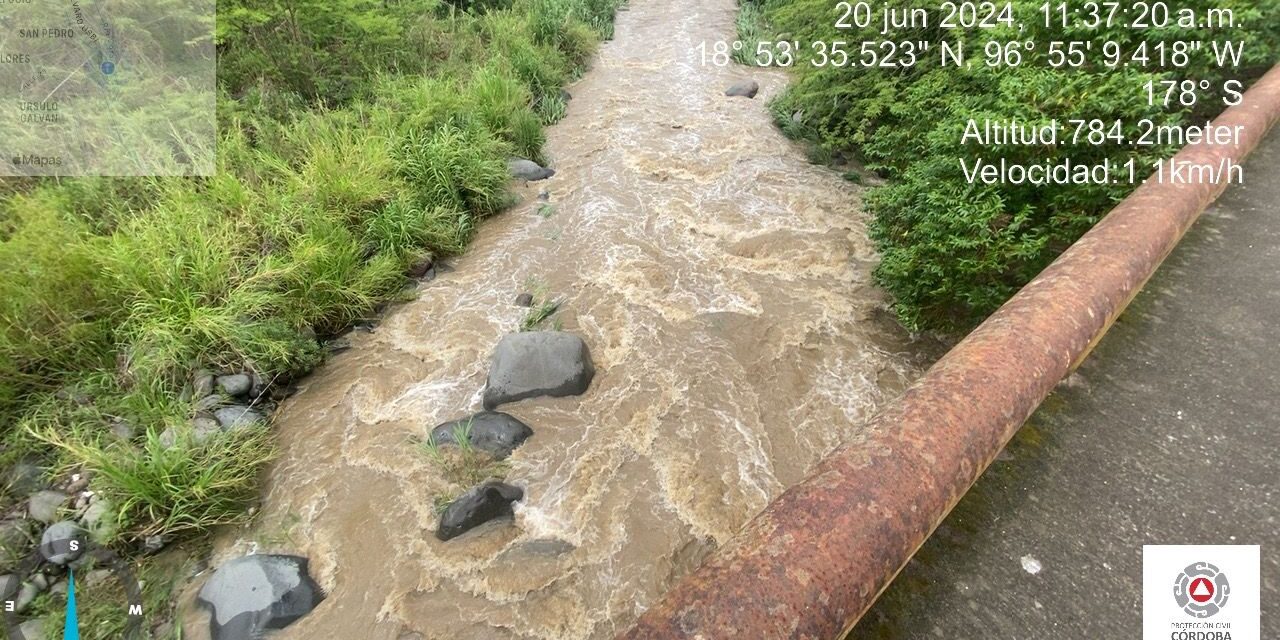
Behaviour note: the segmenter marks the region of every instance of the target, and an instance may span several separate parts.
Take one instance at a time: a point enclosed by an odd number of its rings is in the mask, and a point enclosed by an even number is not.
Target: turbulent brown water
[[[549,130],[547,152],[558,175],[522,190],[523,204],[486,223],[471,249],[435,281],[421,285],[418,300],[395,308],[372,334],[352,334],[353,349],[332,358],[282,409],[275,423],[283,455],[270,474],[258,523],[220,542],[214,562],[249,550],[305,554],[329,598],[277,638],[585,639],[611,637],[837,443],[856,436],[863,419],[916,374],[914,348],[883,312],[883,296],[869,281],[876,258],[865,232],[858,189],[828,169],[813,165],[772,126],[764,104],[786,81],[783,72],[702,65],[697,44],[733,38],[734,1],[633,0],[587,75],[573,87],[568,117]],[[512,456],[508,481],[526,488],[513,523],[492,524],[448,543],[436,541],[433,499],[448,486],[415,442],[435,425],[479,409],[490,353],[502,335],[517,330],[526,311],[511,302],[535,283],[564,302],[557,319],[589,343],[598,372],[590,390],[581,397],[530,400],[502,407],[534,428],[535,435]],[[724,88],[742,77],[759,80],[762,92],[755,100],[723,97]],[[554,212],[539,211],[538,192],[544,188]],[[205,636],[202,623],[188,620],[189,637]]]

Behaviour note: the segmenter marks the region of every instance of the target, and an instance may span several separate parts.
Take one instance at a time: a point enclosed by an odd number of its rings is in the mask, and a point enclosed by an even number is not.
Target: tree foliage
[[[1027,31],[1011,27],[962,31],[931,26],[895,30],[891,39],[931,42],[931,53],[910,69],[815,67],[802,58],[795,66],[795,84],[772,104],[778,123],[790,134],[813,141],[822,157],[859,157],[890,182],[868,193],[867,206],[873,216],[872,231],[883,257],[875,276],[893,295],[898,316],[911,329],[964,330],[976,324],[1032,278],[1133,188],[1127,184],[1038,186],[968,184],[961,170],[960,159],[1005,157],[1010,163],[1039,164],[1064,160],[1090,165],[1109,158],[1117,167],[1133,157],[1143,166],[1172,152],[1168,146],[1005,146],[995,151],[961,143],[961,133],[970,117],[1036,125],[1080,119],[1123,120],[1126,134],[1136,138],[1139,120],[1147,117],[1160,124],[1175,124],[1214,114],[1223,104],[1206,105],[1198,112],[1149,106],[1142,86],[1149,80],[1192,78],[1214,81],[1257,76],[1276,60],[1280,45],[1280,3],[1275,0],[1191,0],[1177,4],[1203,12],[1210,7],[1234,9],[1238,27],[1226,29],[1135,29],[1116,27],[1094,31],[1045,27],[1038,0],[1014,0],[1014,14]],[[1242,40],[1246,52],[1240,68],[1219,69],[1203,54],[1183,69],[1089,66],[1056,70],[1048,67],[1043,56],[1050,41],[1092,41],[1094,53],[1108,40],[1132,51],[1138,41]],[[765,0],[764,19],[788,40],[856,40],[881,37],[834,29],[837,13],[829,0]],[[1018,67],[988,68],[981,59],[985,41],[1020,41],[1033,39],[1040,49]],[[963,42],[970,57],[978,56],[971,67],[942,67],[937,52],[941,41]],[[890,2],[897,8],[930,8],[936,17],[938,3],[924,0]]]

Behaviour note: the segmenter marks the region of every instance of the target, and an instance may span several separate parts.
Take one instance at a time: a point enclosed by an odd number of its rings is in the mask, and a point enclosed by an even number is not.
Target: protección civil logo
[[[1260,640],[1260,547],[1255,545],[1145,545],[1143,551],[1143,640]]]

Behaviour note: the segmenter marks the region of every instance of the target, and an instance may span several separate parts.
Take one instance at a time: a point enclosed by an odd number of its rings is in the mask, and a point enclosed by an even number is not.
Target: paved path
[[[1247,161],[1245,185],[1233,187],[1206,213],[1077,374],[1044,404],[850,636],[850,640],[889,638],[1013,639],[1141,637],[1141,550],[1143,544],[1262,544],[1262,638],[1280,638],[1280,331],[1280,129]],[[1043,567],[1035,576],[1023,568],[1023,556],[1030,556]]]

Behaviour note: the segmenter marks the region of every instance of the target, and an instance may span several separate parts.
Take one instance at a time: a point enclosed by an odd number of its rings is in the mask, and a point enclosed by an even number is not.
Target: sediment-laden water
[[[278,551],[310,556],[313,573],[330,597],[278,638],[608,639],[836,444],[857,435],[863,420],[916,374],[914,349],[883,311],[883,297],[869,279],[876,257],[866,236],[858,189],[827,168],[815,166],[771,124],[764,104],[786,81],[783,72],[703,65],[696,46],[733,38],[734,1],[633,0],[588,74],[573,87],[568,117],[549,130],[547,151],[557,176],[522,189],[523,203],[485,224],[472,248],[436,279],[421,286],[417,300],[393,309],[373,333],[353,333],[352,346],[310,377],[276,417],[282,457],[269,473],[261,516],[253,527],[220,540],[215,562],[248,551]],[[556,318],[589,343],[598,372],[590,390],[581,397],[529,400],[502,407],[534,428],[536,434],[513,455],[507,480],[526,489],[513,523],[493,523],[449,543],[436,540],[433,498],[447,487],[439,471],[414,443],[435,425],[478,410],[490,352],[503,334],[517,330],[527,310],[512,304],[517,294],[536,288],[564,302]],[[755,100],[722,96],[727,85],[751,77],[763,87]],[[196,615],[185,624],[196,638],[206,632]]]

